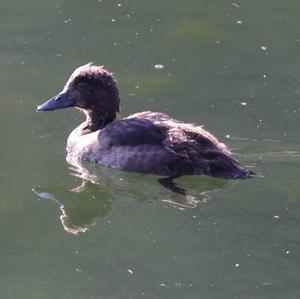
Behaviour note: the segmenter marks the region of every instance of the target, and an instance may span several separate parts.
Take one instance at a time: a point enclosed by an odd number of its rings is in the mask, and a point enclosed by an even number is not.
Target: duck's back
[[[147,111],[133,115],[131,117],[148,119],[158,126],[161,126],[165,128],[167,133],[167,137],[164,141],[164,146],[170,150],[173,154],[170,162],[169,162],[167,167],[170,174],[174,176],[185,174],[202,174],[229,179],[238,179],[250,177],[251,172],[242,168],[238,161],[232,158],[229,150],[226,145],[220,142],[211,134],[200,126],[181,122],[163,113],[151,112]]]
[[[97,134],[97,142],[93,142],[93,146],[86,150],[83,159],[94,162],[109,167],[131,171],[135,171],[159,174],[162,175],[177,176],[187,174],[203,174],[226,178],[245,178],[249,176],[248,171],[244,170],[235,160],[230,157],[229,151],[225,145],[221,143],[211,134],[200,127],[180,122],[163,113],[149,112],[141,112],[109,124]]]

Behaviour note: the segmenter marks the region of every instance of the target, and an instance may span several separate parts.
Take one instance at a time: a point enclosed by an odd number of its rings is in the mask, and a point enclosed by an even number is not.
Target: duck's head
[[[60,93],[43,104],[37,107],[37,111],[50,111],[70,107],[74,107],[78,108],[87,114],[92,113],[108,119],[106,120],[114,120],[119,111],[120,101],[119,93],[114,79],[111,73],[106,70],[101,66],[96,66],[91,63],[79,67],[72,73],[64,88]]]

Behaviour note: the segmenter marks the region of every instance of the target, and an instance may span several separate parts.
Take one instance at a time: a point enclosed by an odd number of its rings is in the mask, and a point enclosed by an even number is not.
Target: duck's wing
[[[190,142],[184,142],[182,143],[173,145],[172,150],[176,152],[175,158],[169,163],[168,167],[173,175],[182,174],[200,174],[212,176],[227,179],[243,179],[251,177],[254,173],[243,168],[239,162],[232,157],[229,153],[222,151],[218,148],[214,147],[203,147],[202,144]]]
[[[151,121],[147,119],[135,118],[128,118],[117,121],[106,126],[99,134],[99,143],[101,146],[99,153],[100,158],[98,163],[109,167],[132,171],[145,172],[165,175],[169,174],[167,167],[170,162],[174,159],[174,153],[167,148],[164,143],[168,136],[167,129],[163,126],[156,125]]]
[[[162,115],[160,121],[154,121],[149,118],[130,117],[120,120],[108,125],[101,132],[99,136],[102,151],[100,164],[114,168],[122,169],[131,171],[146,172],[177,177],[181,175],[198,174],[203,174],[228,179],[238,179],[250,177],[251,173],[245,169],[233,158],[225,145],[221,143],[212,135],[200,127],[196,127],[192,125],[178,122],[172,119],[161,120],[167,115]]]
[[[190,124],[176,122],[169,127],[168,134],[169,136],[165,143],[175,152],[174,158],[169,165],[172,175],[185,174],[201,174],[228,179],[241,179],[248,178],[252,173],[242,167],[239,162],[233,158],[228,148],[224,144],[220,142],[211,134],[201,127]]]
[[[107,140],[111,146],[137,146],[142,144],[153,145],[160,145],[167,137],[167,130],[165,127],[156,125],[152,121],[148,119],[136,118],[126,118],[121,120],[114,122],[108,125],[101,131],[100,136],[103,139]]]

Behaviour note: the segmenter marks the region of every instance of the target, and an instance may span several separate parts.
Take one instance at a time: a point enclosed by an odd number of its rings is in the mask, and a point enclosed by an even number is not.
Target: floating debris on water
[[[69,18],[65,20],[64,21],[65,25],[66,24],[71,22],[72,20],[73,19]]]
[[[155,63],[154,68],[158,70],[164,69],[164,65],[160,64],[156,64]]]
[[[131,274],[133,274],[133,271],[131,269],[127,269],[127,271]]]
[[[266,51],[267,49],[267,47],[265,46],[261,46],[260,49],[263,49],[261,50]]]
[[[261,285],[264,286],[270,286],[273,284],[270,282],[262,282]]]
[[[233,2],[232,5],[233,7],[240,8],[240,7],[237,3]]]
[[[244,102],[239,103],[243,106],[247,106],[247,104],[248,103]]]

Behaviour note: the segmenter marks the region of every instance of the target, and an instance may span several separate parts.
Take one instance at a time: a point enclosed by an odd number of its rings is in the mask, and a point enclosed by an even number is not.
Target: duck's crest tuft
[[[86,80],[98,80],[102,82],[102,84],[109,86],[114,85],[115,81],[113,77],[113,73],[110,72],[105,69],[104,66],[97,66],[92,62],[90,62],[77,68],[72,74],[66,84],[65,88],[69,88],[70,86]]]

